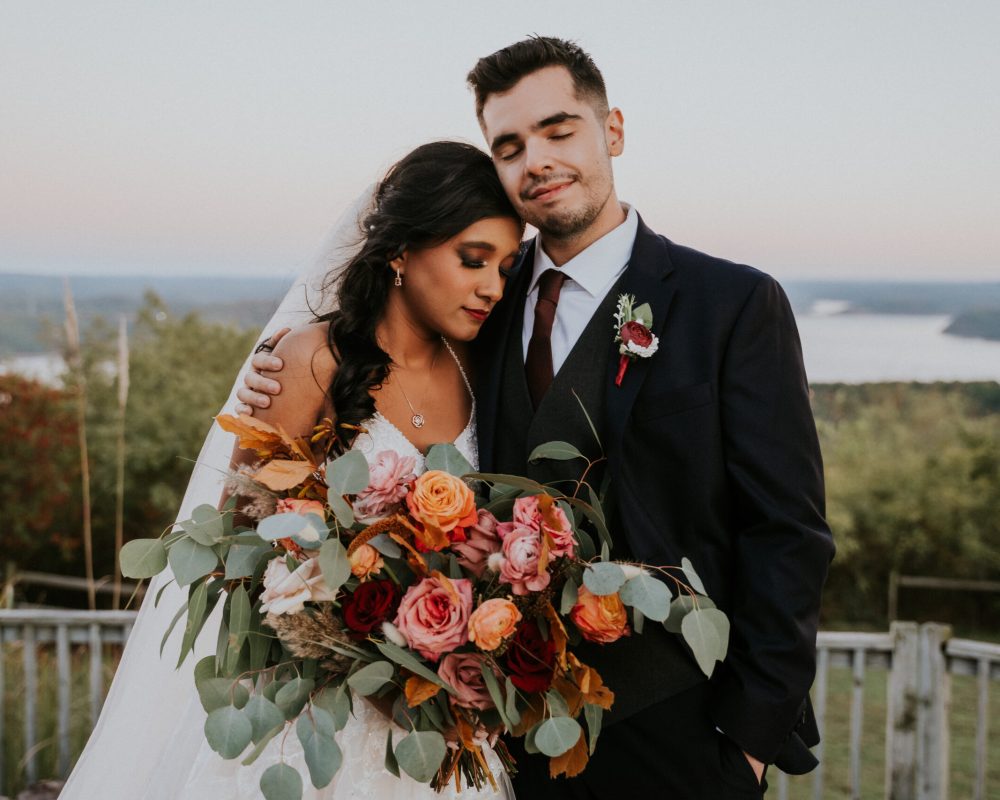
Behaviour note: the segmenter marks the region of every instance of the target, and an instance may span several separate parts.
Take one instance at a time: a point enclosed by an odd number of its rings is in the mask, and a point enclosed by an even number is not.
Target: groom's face
[[[590,98],[577,96],[571,75],[563,66],[545,68],[524,77],[508,91],[489,95],[483,107],[482,126],[500,178],[510,199],[524,219],[545,234],[563,239],[579,236],[596,220],[613,195],[612,157],[621,153],[624,141],[621,112],[616,109],[603,113]]]

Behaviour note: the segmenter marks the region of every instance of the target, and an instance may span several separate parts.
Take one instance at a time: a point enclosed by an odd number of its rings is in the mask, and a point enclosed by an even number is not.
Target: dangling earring
[[[397,288],[402,286],[402,279],[400,271],[397,268],[395,271],[395,277],[394,284]]]

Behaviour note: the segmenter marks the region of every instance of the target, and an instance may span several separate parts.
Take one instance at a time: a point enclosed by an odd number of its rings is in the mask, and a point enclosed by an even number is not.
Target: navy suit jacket
[[[716,725],[756,758],[799,772],[815,763],[804,749],[817,740],[807,696],[815,674],[815,642],[821,593],[834,548],[825,513],[823,471],[797,329],[789,303],[778,282],[762,272],[682,247],[653,232],[641,220],[622,291],[651,306],[659,348],[654,357],[632,360],[620,388],[613,383],[618,360],[611,318],[608,322],[608,347],[613,349],[606,378],[606,451],[622,530],[611,533],[625,538],[634,557],[649,564],[677,565],[685,555],[692,561],[712,598],[732,623],[728,655],[712,677],[713,718]],[[482,354],[478,398],[479,450],[483,470],[491,467],[500,394],[500,350],[518,303],[524,302],[534,246],[529,244],[520,269],[509,282],[507,295],[491,316],[475,346]]]

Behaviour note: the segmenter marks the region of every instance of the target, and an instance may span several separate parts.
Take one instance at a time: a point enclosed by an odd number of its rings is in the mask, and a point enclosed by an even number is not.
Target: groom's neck
[[[624,222],[627,214],[613,190],[607,201],[596,218],[584,230],[567,237],[558,237],[540,230],[539,243],[555,266],[559,267],[578,255],[591,245]]]

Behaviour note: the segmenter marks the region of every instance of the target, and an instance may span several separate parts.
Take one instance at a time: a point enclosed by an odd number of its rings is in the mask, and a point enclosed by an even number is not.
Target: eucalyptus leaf
[[[246,717],[250,720],[252,728],[252,741],[257,745],[275,726],[282,725],[286,722],[283,712],[270,700],[260,694],[255,694],[247,703],[243,710]]]
[[[154,601],[154,607],[158,607],[163,594],[165,591],[174,581],[173,579],[169,580],[160,587],[157,592]]]
[[[312,702],[314,706],[318,706],[329,712],[334,722],[335,730],[342,730],[346,725],[351,712],[351,699],[350,694],[346,689],[346,680],[335,687],[326,687],[314,697]]]
[[[402,555],[402,550],[399,545],[388,536],[388,534],[382,533],[371,538],[367,543],[378,551],[382,555],[388,558],[400,558]]]
[[[233,544],[229,548],[225,558],[225,578],[229,580],[251,576],[260,557],[271,551],[271,545],[258,546],[243,544]]]
[[[375,642],[378,650],[385,656],[397,664],[426,679],[446,689],[450,694],[455,695],[456,691],[435,673],[409,652],[390,642]]]
[[[187,619],[179,655],[178,667],[182,664],[187,654],[191,649],[205,621],[207,615],[208,589],[206,581],[196,586],[189,597]]]
[[[603,454],[603,448],[600,437],[592,419],[583,402],[580,398],[575,389],[571,390],[576,399],[587,422],[591,430],[597,444]]]
[[[556,689],[550,689],[545,695],[550,715],[554,717],[563,716],[569,716],[569,708],[563,696]]]
[[[711,677],[716,661],[722,661],[727,653],[730,623],[725,614],[717,609],[705,609],[699,608],[691,611],[682,619],[681,628],[684,639],[691,649],[698,664],[707,677]]]
[[[120,554],[121,571],[124,577],[135,579],[143,579],[152,577],[167,567],[167,550],[160,539],[137,539],[126,543],[122,548]]]
[[[691,588],[697,593],[703,595],[708,594],[700,577],[695,570],[691,561],[687,557],[683,557],[681,563],[681,568]]]
[[[485,686],[505,726],[509,730],[513,729],[513,725],[506,715],[505,706],[505,701],[496,675],[488,662],[483,661],[480,666]]]
[[[670,632],[676,634],[682,634],[681,628],[683,617],[695,608],[695,599],[685,592],[673,600],[671,604],[671,608],[669,616],[664,623],[664,627]],[[697,604],[699,608],[716,608],[715,604],[707,597],[702,596],[697,599]]]
[[[286,719],[291,720],[299,714],[307,701],[314,686],[314,680],[302,678],[293,678],[285,683],[277,692],[273,701],[284,714]]]
[[[540,752],[550,757],[557,757],[567,752],[576,745],[582,732],[580,725],[573,718],[566,716],[550,717],[540,724],[534,736],[534,743]]]
[[[641,612],[643,616],[658,622],[664,622],[670,614],[671,593],[665,584],[645,571],[627,580],[621,588],[619,594],[622,601],[625,605],[631,606]]]
[[[271,739],[283,731],[285,726],[285,721],[283,718],[280,724],[275,726],[263,734],[259,741],[256,742],[255,745],[248,754],[241,762],[242,765],[247,766],[251,764],[263,753]]]
[[[343,545],[338,538],[334,537],[325,541],[320,548],[319,557],[319,564],[325,584],[332,591],[336,591],[347,581],[351,574],[351,566],[347,552]]]
[[[575,508],[580,509],[597,530],[598,536],[610,551],[612,544],[611,535],[604,518],[603,509],[599,512],[592,506],[578,498],[568,497],[565,501]]]
[[[391,726],[387,726],[387,732],[386,749],[384,763],[385,770],[397,777],[400,778],[400,772],[399,765],[394,752],[393,747],[392,730]]]
[[[207,504],[201,504],[192,511],[192,519],[180,523],[181,528],[193,539],[199,543],[210,547],[225,535],[225,527],[223,517],[217,509]]]
[[[343,496],[334,490],[330,489],[327,496],[328,505],[333,512],[339,524],[345,528],[349,528],[355,524],[355,517],[351,505],[345,500]]]
[[[465,476],[468,479],[484,481],[491,484],[496,483],[502,484],[507,487],[517,488],[522,490],[531,494],[540,494],[545,492],[545,486],[539,482],[526,478],[518,476],[499,473],[470,473]]]
[[[240,709],[247,704],[250,698],[249,691],[246,686],[230,678],[222,677],[213,677],[197,681],[196,686],[202,706],[209,713],[219,708],[232,705]]]
[[[633,628],[636,634],[642,635],[644,628],[644,623],[645,617],[639,608],[633,607],[632,611],[633,619]]]
[[[228,622],[230,634],[230,646],[239,649],[246,640],[249,632],[251,609],[248,592],[241,583],[230,595],[230,605]]]
[[[429,782],[438,771],[445,756],[447,748],[444,737],[436,731],[418,731],[409,734],[399,742],[395,749],[395,756],[400,768],[417,781],[423,783]]]
[[[352,690],[363,696],[374,694],[386,684],[392,680],[395,670],[393,664],[387,661],[378,661],[367,665],[352,674],[346,680]]]
[[[252,726],[250,721],[243,712],[232,706],[215,709],[209,713],[204,726],[205,736],[211,748],[225,759],[236,758],[250,744],[252,736]]]
[[[601,728],[604,709],[596,704],[584,703],[584,714],[587,725],[589,746],[589,754],[593,755],[600,732]]]
[[[505,683],[506,700],[504,709],[506,717],[513,726],[517,726],[521,721],[521,715],[517,707],[517,691],[510,678],[507,676]]]
[[[218,555],[209,547],[198,543],[188,538],[180,538],[169,548],[168,561],[179,586],[187,586],[212,571],[218,563]]]
[[[368,463],[364,455],[358,450],[350,450],[343,455],[326,463],[326,483],[330,490],[342,496],[347,495],[358,494],[368,487],[370,480],[370,472]]]
[[[632,320],[640,323],[648,328],[652,325],[653,319],[652,310],[649,303],[644,303],[632,309]]]
[[[604,561],[588,565],[583,574],[583,583],[592,594],[599,596],[614,595],[625,582],[625,574],[619,565],[613,562]]]
[[[329,531],[322,517],[313,512],[302,514],[291,512],[284,512],[267,517],[258,524],[257,532],[261,538],[270,541],[286,538],[291,538],[300,546],[313,549],[327,538]]]
[[[586,460],[585,456],[572,444],[562,441],[551,441],[539,445],[533,449],[528,458],[528,463],[536,463],[539,461],[547,459],[552,460],[571,460],[575,458],[581,458]]]
[[[160,649],[160,656],[162,656],[165,645],[180,618],[187,612],[189,605],[189,600],[186,600],[179,608],[168,627],[161,640]]]
[[[342,764],[343,755],[338,744],[334,739],[335,729],[333,718],[326,710],[314,706],[306,713],[300,715],[296,727],[296,732],[302,747],[313,786],[318,789],[328,785]]]
[[[569,577],[565,583],[561,593],[560,606],[560,614],[564,616],[568,615],[577,603],[578,597],[578,585]]]
[[[302,777],[296,769],[284,763],[279,763],[271,766],[262,774],[259,784],[265,800],[301,800],[303,789]]]
[[[450,443],[440,443],[432,446],[428,451],[426,457],[426,470],[439,470],[457,477],[462,477],[475,470],[454,444]]]

